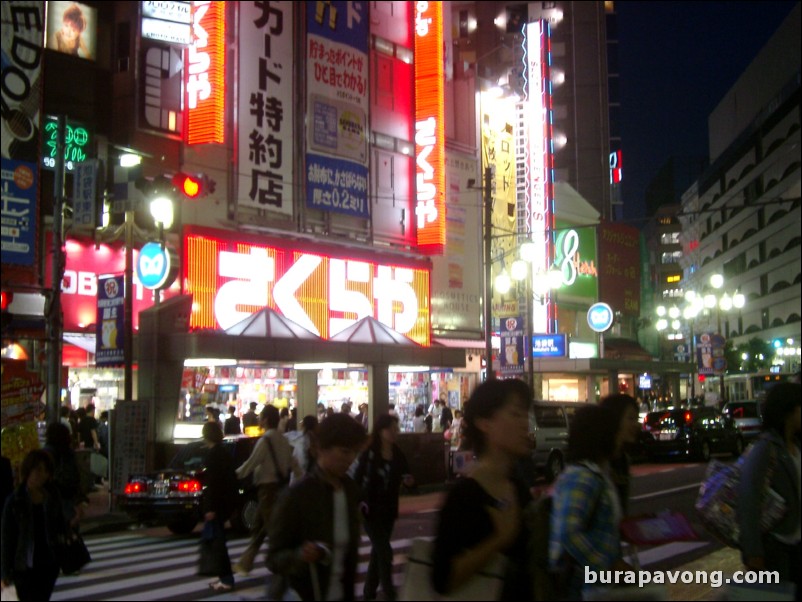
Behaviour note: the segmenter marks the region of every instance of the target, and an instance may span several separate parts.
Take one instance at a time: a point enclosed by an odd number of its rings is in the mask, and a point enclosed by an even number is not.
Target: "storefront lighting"
[[[23,347],[18,342],[10,342],[3,346],[0,355],[2,359],[17,360],[28,360],[29,356]]]
[[[348,368],[348,364],[344,363],[336,363],[332,362],[328,363],[324,362],[322,363],[297,363],[293,366],[295,370],[340,370]]]
[[[184,367],[212,367],[233,366],[237,366],[237,359],[205,358],[193,358],[191,359],[186,359],[184,363]]]
[[[390,365],[388,369],[389,372],[398,372],[402,373],[415,372],[428,372],[431,368],[428,366],[406,366]]]
[[[142,156],[137,154],[129,153],[122,153],[119,158],[119,163],[121,167],[133,167],[140,164],[142,160]]]

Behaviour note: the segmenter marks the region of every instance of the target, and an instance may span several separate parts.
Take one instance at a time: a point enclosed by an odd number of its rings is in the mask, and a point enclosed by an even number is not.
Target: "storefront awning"
[[[421,347],[416,342],[401,334],[375,319],[371,316],[367,316],[329,338],[330,341],[357,343],[374,343],[394,344],[408,346]]]
[[[68,333],[63,333],[63,340],[64,342],[75,346],[89,353],[96,354],[96,334]]]
[[[227,329],[226,333],[232,335],[238,335],[273,338],[306,340],[313,341],[322,341],[320,337],[270,308],[266,307]]]

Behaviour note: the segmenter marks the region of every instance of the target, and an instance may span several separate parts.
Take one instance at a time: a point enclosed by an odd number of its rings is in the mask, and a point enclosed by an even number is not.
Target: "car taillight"
[[[684,417],[685,423],[687,424],[691,424],[692,420],[692,417],[690,412],[685,412]]]
[[[201,483],[197,480],[183,480],[178,482],[176,487],[179,492],[190,493],[199,492],[202,488]]]
[[[142,493],[146,491],[146,487],[143,483],[139,482],[128,482],[125,487],[124,492],[126,494]]]

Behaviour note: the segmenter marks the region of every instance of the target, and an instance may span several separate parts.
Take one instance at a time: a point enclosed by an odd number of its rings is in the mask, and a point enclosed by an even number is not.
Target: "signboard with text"
[[[97,302],[96,337],[96,366],[116,366],[124,364],[125,360],[124,351],[125,321],[124,302],[125,298],[124,283],[124,276],[103,276],[98,279]]]
[[[567,347],[565,334],[545,334],[541,335],[533,335],[532,340],[532,354],[534,358],[551,357],[566,357],[566,353]]]
[[[2,205],[2,263],[31,266],[35,263],[35,237],[37,222],[37,182],[38,172],[36,164],[13,160],[2,157],[2,180],[0,181]]]
[[[500,318],[500,335],[501,339],[500,346],[500,369],[502,374],[509,375],[522,374],[525,366],[525,358],[524,343],[525,339],[524,328],[524,321],[520,315],[513,317],[504,317]]]

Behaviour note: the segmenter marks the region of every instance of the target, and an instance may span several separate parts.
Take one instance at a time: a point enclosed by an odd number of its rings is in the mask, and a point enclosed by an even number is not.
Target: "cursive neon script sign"
[[[361,258],[338,257],[316,251],[287,248],[282,242],[267,246],[261,242],[233,241],[219,230],[214,235],[189,233],[184,243],[184,287],[195,299],[190,325],[197,329],[226,329],[265,307],[270,307],[322,338],[327,338],[369,315],[422,345],[430,345],[429,289],[430,269],[425,264],[409,265],[389,265]]]

